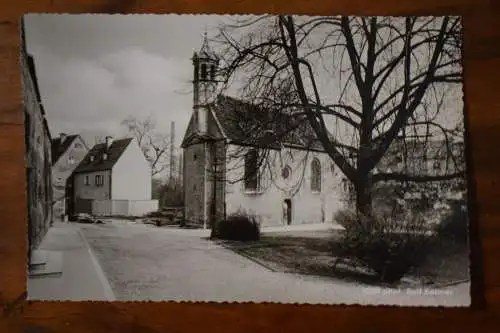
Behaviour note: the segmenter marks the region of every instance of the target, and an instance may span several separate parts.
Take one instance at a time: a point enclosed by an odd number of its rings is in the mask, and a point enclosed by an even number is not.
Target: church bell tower
[[[207,131],[207,124],[208,108],[209,104],[215,101],[217,90],[217,75],[219,60],[217,56],[212,51],[209,46],[206,31],[205,33],[203,43],[199,52],[194,52],[192,60],[194,70],[193,85],[193,106],[194,118],[196,122],[196,130],[201,134],[205,134]]]

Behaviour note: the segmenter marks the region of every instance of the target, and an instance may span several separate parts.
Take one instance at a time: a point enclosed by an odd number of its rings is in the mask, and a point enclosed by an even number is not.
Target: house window
[[[105,178],[101,175],[96,175],[95,178],[95,185],[98,186],[102,186],[103,184],[103,178]]]
[[[281,174],[283,178],[284,179],[288,179],[291,173],[291,170],[289,166],[288,165],[286,166],[282,169],[282,173]]]
[[[318,159],[315,158],[311,163],[311,190],[315,192],[320,192],[321,190],[321,165]]]
[[[94,162],[94,156],[90,156],[90,162]]]
[[[335,164],[333,163],[330,164],[330,169],[332,173],[335,173]]]
[[[103,156],[103,160],[107,160],[108,155],[106,154],[108,153],[104,153]]]
[[[434,171],[435,170],[437,170],[441,169],[441,163],[439,161],[435,161],[433,164]]]
[[[206,80],[207,76],[207,66],[206,64],[202,64],[201,67],[201,78],[202,80]]]
[[[69,156],[68,159],[68,163],[70,164],[74,164],[75,162],[75,160],[73,156]]]
[[[89,175],[85,176],[84,183],[86,186],[90,185],[89,176],[87,176]]]
[[[74,147],[77,148],[82,148],[82,147],[81,143],[75,143]]]
[[[253,149],[248,152],[245,156],[245,162],[244,179],[245,189],[254,191],[258,190],[259,181],[258,166],[258,155],[257,150]]]

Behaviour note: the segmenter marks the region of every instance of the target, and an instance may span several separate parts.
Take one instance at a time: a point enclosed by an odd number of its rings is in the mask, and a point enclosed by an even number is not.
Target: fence
[[[83,212],[91,214],[95,216],[142,216],[145,214],[158,210],[158,200],[89,200],[81,200],[81,204],[85,201],[89,203],[85,210],[79,209],[78,212]]]

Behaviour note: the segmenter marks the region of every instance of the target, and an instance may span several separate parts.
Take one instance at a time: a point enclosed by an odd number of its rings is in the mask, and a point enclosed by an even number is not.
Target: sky
[[[61,133],[83,133],[88,139],[98,135],[124,136],[125,132],[119,122],[131,115],[141,119],[152,116],[159,130],[169,133],[171,121],[175,121],[176,133],[176,146],[180,144],[192,110],[191,79],[192,72],[191,55],[201,47],[204,32],[213,32],[223,17],[199,15],[107,15],[29,14],[25,16],[27,49],[34,57],[40,89],[52,136],[56,137]]]
[[[63,14],[30,14],[25,16],[27,49],[34,57],[40,89],[52,136],[56,137],[61,133],[83,133],[85,139],[108,135],[119,137],[125,135],[125,128],[119,124],[130,115],[142,119],[151,116],[159,130],[169,134],[171,121],[175,122],[176,133],[175,146],[179,147],[192,111],[192,69],[191,56],[202,46],[204,31],[213,36],[219,24],[227,20],[230,16],[200,15],[128,15],[86,14],[75,15]],[[445,116],[461,116],[461,90],[459,86],[456,98],[451,98],[451,110]],[[326,90],[334,88],[331,77],[327,77]]]

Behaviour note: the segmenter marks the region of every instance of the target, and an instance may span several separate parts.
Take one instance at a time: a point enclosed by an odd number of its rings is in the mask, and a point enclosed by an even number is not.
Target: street
[[[238,302],[253,301],[264,302],[303,303],[358,304],[424,305],[435,306],[467,305],[468,284],[459,285],[438,291],[423,291],[379,290],[358,284],[339,280],[310,276],[274,272],[250,260],[211,242],[205,238],[209,233],[205,230],[187,230],[171,228],[160,228],[153,226],[118,220],[113,220],[101,225],[81,225],[81,231],[92,249],[118,300],[142,300],[209,301],[234,301]]]

